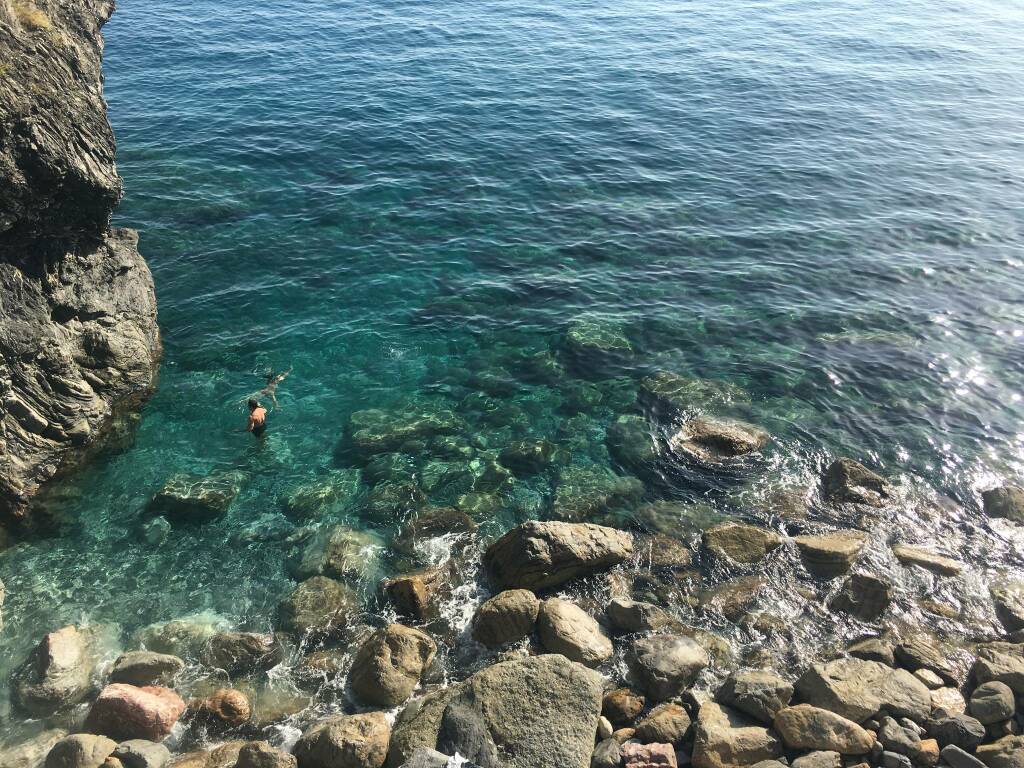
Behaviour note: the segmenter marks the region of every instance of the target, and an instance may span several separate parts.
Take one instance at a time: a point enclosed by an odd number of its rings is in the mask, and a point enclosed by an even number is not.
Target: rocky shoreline
[[[130,428],[131,420],[118,418],[138,405],[154,387],[160,347],[153,282],[133,231],[109,226],[111,214],[122,197],[122,184],[115,167],[115,145],[102,94],[102,26],[113,11],[113,0],[83,0],[76,2],[6,0],[0,3],[0,242],[0,432],[0,528],[16,533],[35,526],[44,515],[30,513],[36,494],[49,480],[72,469],[113,434]]]
[[[45,727],[40,734],[0,753],[4,768],[386,768],[476,765],[485,768],[600,768],[692,765],[696,768],[852,768],[856,766],[891,768],[1020,768],[1024,761],[1024,582],[993,589],[1004,636],[954,649],[924,628],[901,636],[882,628],[807,669],[774,669],[751,656],[738,663],[724,638],[685,624],[659,605],[634,598],[627,584],[639,574],[676,574],[690,550],[666,546],[644,553],[644,535],[592,523],[527,521],[489,543],[479,559],[482,599],[457,637],[438,637],[433,609],[452,572],[438,567],[386,580],[379,586],[395,618],[362,623],[356,594],[342,581],[344,566],[305,579],[281,605],[275,634],[237,631],[187,618],[148,628],[136,636],[137,648],[113,656],[105,627],[68,626],[47,635],[16,676],[14,705]],[[847,530],[792,541],[804,566],[817,579],[843,582],[830,608],[875,622],[886,599],[885,586],[852,572],[865,541],[861,531]],[[736,521],[705,529],[698,547],[731,564],[759,561],[787,543],[771,531]],[[842,504],[878,502],[885,483],[861,465],[843,459],[827,469],[822,487]],[[905,544],[897,554],[906,567],[951,575],[957,562]],[[288,667],[304,697],[267,699],[257,683]],[[476,648],[476,661],[463,667],[439,664],[444,645]],[[410,535],[421,542],[438,534],[434,523]],[[344,562],[344,546],[335,551],[335,566]]]

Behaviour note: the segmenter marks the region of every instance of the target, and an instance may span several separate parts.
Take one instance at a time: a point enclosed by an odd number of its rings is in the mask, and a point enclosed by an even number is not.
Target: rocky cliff
[[[122,196],[122,184],[115,167],[115,144],[103,97],[101,28],[113,11],[113,0],[0,0],[0,522],[25,524],[32,497],[48,479],[74,465],[85,449],[100,443],[114,413],[143,399],[153,388],[160,349],[152,276],[137,249],[136,232],[109,228],[110,215]]]

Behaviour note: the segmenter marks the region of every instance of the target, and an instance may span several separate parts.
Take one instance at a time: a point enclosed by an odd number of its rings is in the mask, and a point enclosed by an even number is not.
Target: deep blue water
[[[0,574],[9,591],[2,654],[16,661],[42,633],[72,620],[115,621],[125,630],[206,610],[241,626],[268,629],[279,599],[294,584],[283,566],[293,525],[280,515],[279,495],[331,467],[349,413],[366,407],[454,408],[484,455],[521,436],[550,437],[571,446],[573,464],[608,465],[604,428],[629,406],[612,396],[652,371],[665,370],[741,387],[750,399],[734,413],[767,429],[775,438],[751,492],[812,479],[828,456],[850,455],[882,470],[908,493],[891,525],[922,542],[950,546],[974,565],[955,598],[984,593],[985,580],[1024,564],[1021,529],[981,519],[978,489],[1024,478],[1024,3],[860,0],[724,2],[295,2],[125,0],[106,29],[106,90],[127,192],[115,223],[136,227],[156,281],[165,349],[159,390],[145,409],[133,447],[108,457],[66,486],[66,534],[0,555]],[[227,517],[199,528],[175,529],[162,544],[147,544],[138,533],[146,502],[169,475],[239,468],[251,477]],[[547,352],[562,361],[566,329],[580,317],[621,326],[635,353],[612,371],[572,367],[557,381],[540,381],[523,370],[524,355]],[[260,372],[292,366],[263,445],[242,434],[245,396],[262,386]],[[492,527],[545,511],[553,479],[527,481]],[[706,486],[648,487],[647,498],[698,499]],[[481,373],[504,382],[479,400]],[[921,511],[948,496],[939,516]]]

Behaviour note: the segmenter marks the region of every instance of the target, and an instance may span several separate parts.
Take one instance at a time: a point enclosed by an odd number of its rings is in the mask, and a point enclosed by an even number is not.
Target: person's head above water
[[[248,399],[248,406],[250,411],[254,411],[260,407],[259,401],[254,398]]]

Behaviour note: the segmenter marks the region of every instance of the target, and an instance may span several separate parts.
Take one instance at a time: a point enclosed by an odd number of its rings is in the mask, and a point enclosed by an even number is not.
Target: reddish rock
[[[677,760],[673,746],[669,744],[643,744],[629,743],[624,745],[623,752],[626,768],[677,768]]]
[[[111,684],[104,688],[92,706],[83,728],[88,732],[105,735],[118,741],[137,739],[159,742],[166,737],[185,709],[185,704],[179,695],[170,689],[158,686],[138,687],[126,684]]]

